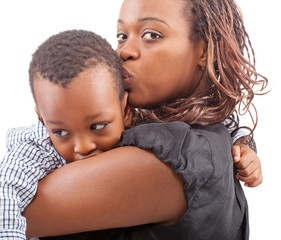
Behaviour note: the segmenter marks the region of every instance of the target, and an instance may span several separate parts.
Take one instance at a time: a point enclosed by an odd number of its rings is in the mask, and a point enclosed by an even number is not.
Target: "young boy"
[[[38,124],[27,128],[12,129],[7,136],[7,145],[9,152],[1,161],[0,170],[1,174],[0,179],[1,194],[0,203],[1,209],[0,230],[0,239],[26,239],[26,220],[21,214],[31,201],[36,193],[38,181],[54,170],[68,163],[97,155],[116,146],[125,127],[129,126],[131,119],[130,110],[127,104],[127,94],[124,90],[121,64],[119,58],[106,40],[91,32],[80,30],[72,30],[63,32],[53,36],[43,43],[33,55],[29,71],[31,89],[36,105],[35,110],[39,119]]]

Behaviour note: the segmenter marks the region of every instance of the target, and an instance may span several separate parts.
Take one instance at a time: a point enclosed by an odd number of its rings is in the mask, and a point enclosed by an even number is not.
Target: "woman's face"
[[[118,44],[117,51],[123,61],[123,66],[125,70],[124,78],[129,94],[129,102],[131,106],[138,107],[152,107],[157,105],[177,98],[189,96],[195,89],[202,75],[199,65],[203,58],[205,45],[203,41],[196,43],[190,41],[189,36],[191,27],[190,24],[183,15],[183,2],[180,0],[124,0],[118,20],[117,31]]]

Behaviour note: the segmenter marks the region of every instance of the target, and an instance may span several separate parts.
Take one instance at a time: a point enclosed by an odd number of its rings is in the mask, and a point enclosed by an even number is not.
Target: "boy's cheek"
[[[52,143],[56,150],[63,158],[69,162],[72,162],[73,160],[73,148],[69,145],[71,144],[66,144],[59,141],[54,137],[50,136],[51,140]]]

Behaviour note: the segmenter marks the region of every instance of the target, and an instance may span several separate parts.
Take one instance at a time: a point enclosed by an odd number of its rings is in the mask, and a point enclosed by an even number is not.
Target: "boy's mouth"
[[[94,157],[102,153],[104,151],[98,150],[97,150],[93,153],[88,155],[82,156],[80,156],[73,160],[73,161],[82,160],[83,160]]]

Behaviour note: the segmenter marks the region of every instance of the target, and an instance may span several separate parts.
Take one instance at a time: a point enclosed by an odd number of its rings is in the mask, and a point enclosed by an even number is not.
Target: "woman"
[[[118,25],[118,35],[119,43],[117,51],[124,62],[125,72],[124,76],[129,94],[129,103],[134,107],[141,107],[147,109],[139,109],[136,119],[170,121],[180,120],[190,124],[201,124],[193,126],[191,131],[200,132],[205,138],[217,131],[205,125],[219,123],[227,119],[234,110],[236,105],[244,101],[249,108],[253,95],[253,86],[261,83],[261,91],[267,81],[263,76],[259,82],[255,77],[259,76],[252,65],[242,55],[248,37],[234,1],[196,1],[168,0],[164,1],[154,0],[125,0],[121,9]],[[199,188],[196,184],[190,187],[189,183],[201,183],[193,180],[204,176],[204,171],[198,165],[194,170],[196,177],[188,179],[192,172],[184,173],[175,170],[172,161],[167,161],[159,156],[164,163],[151,153],[135,147],[121,147],[100,155],[95,158],[68,165],[51,174],[39,184],[37,197],[26,210],[30,236],[58,235],[84,231],[114,228],[121,229],[99,231],[92,234],[102,234],[100,239],[124,237],[131,239],[206,239],[247,239],[247,209],[241,188],[231,176],[231,166],[228,160],[228,180],[232,190],[230,197],[234,211],[229,208],[221,209],[223,216],[219,217],[215,201],[205,205],[203,191],[210,193],[212,197],[222,196],[224,192],[217,192],[210,186]],[[219,132],[217,141],[208,141],[216,156],[225,156],[229,160],[230,145],[224,132]],[[220,149],[218,145],[222,137],[227,149]],[[230,218],[223,225],[218,225],[228,213]],[[200,142],[197,138],[195,146],[206,146],[206,142]],[[223,183],[218,178],[209,183]],[[222,169],[214,167],[215,172],[223,172]],[[193,189],[198,191],[199,195],[194,194]],[[222,190],[229,189],[224,184]],[[129,145],[130,141],[123,144]]]

